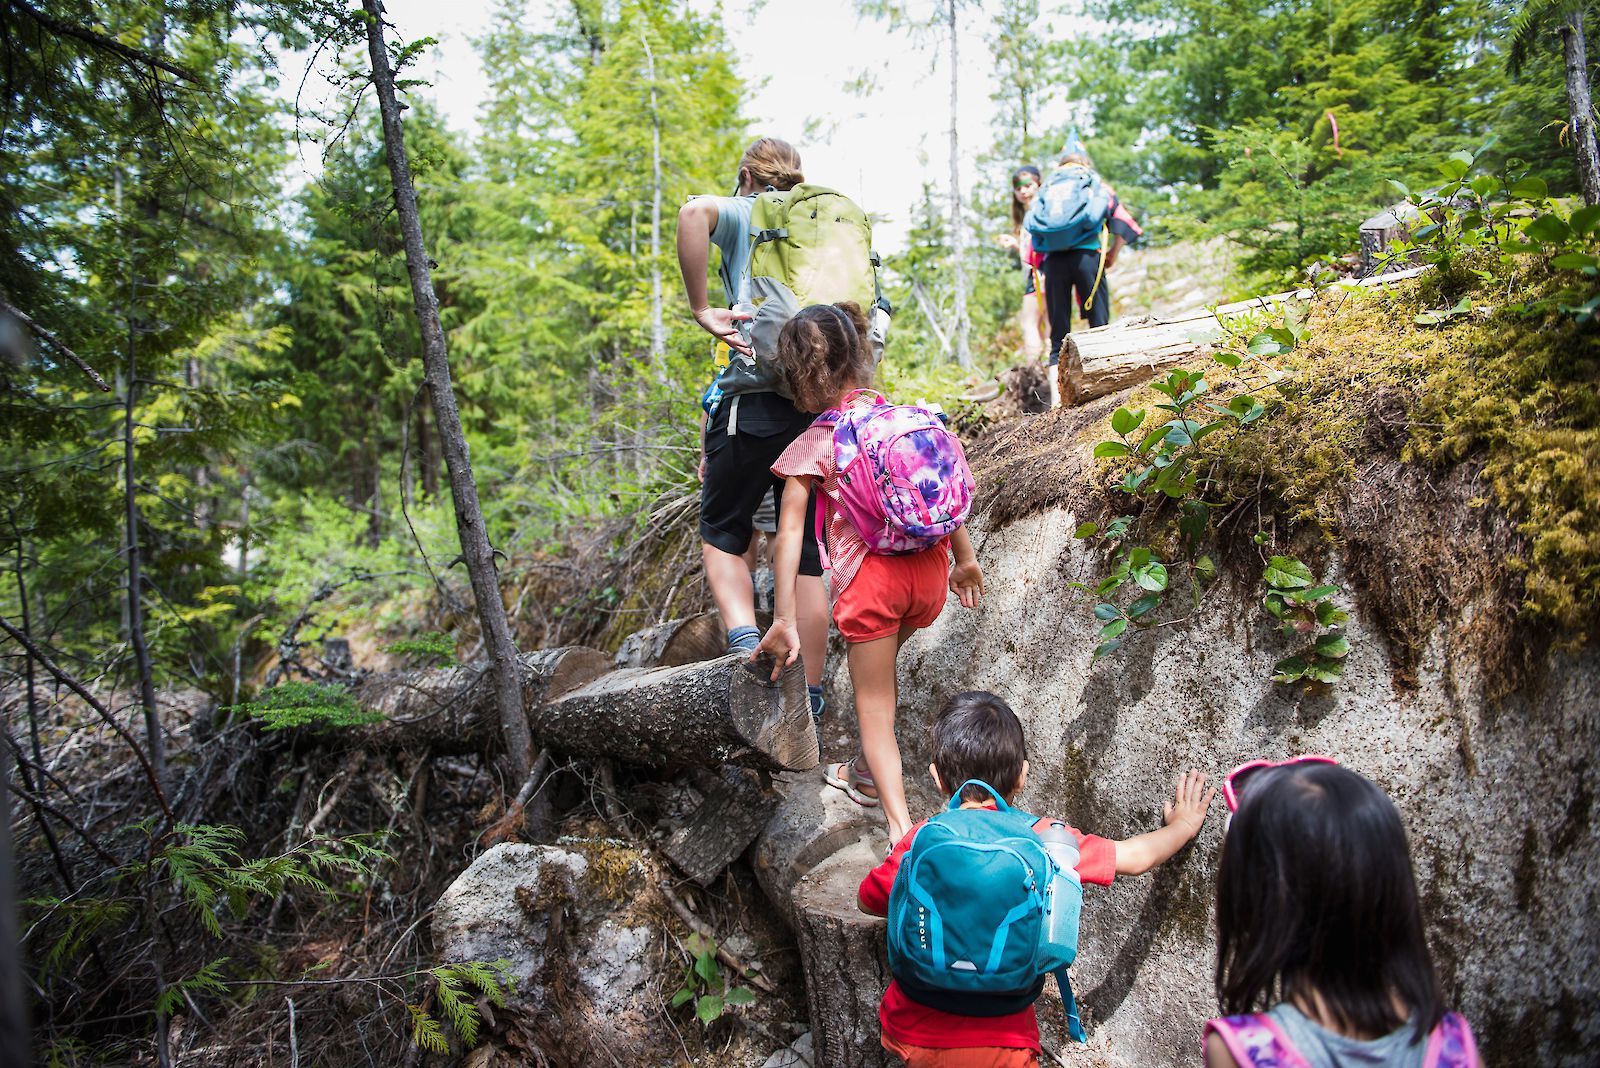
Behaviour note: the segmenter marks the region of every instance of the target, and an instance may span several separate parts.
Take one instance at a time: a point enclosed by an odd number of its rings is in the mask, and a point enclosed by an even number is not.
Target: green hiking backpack
[[[871,246],[871,228],[864,212],[846,196],[819,185],[801,184],[786,191],[769,190],[756,196],[750,222],[751,253],[748,266],[751,302],[758,306],[749,332],[754,358],[736,353],[719,381],[725,395],[773,391],[789,397],[788,388],[772,363],[780,331],[794,314],[808,305],[854,301],[872,320],[871,340],[877,357],[881,355],[890,307],[881,290],[877,272],[879,261]]]

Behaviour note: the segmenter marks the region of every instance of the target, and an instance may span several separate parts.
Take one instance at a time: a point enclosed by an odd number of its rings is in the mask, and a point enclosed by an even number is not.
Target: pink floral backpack
[[[822,414],[812,424],[833,429],[838,499],[824,498],[847,518],[874,555],[906,555],[929,549],[962,525],[970,511],[975,485],[959,441],[932,412],[918,406],[892,405],[874,390],[858,390],[847,396],[841,407]],[[826,508],[815,511],[820,544]],[[868,403],[851,403],[865,393]]]
[[[1239,1068],[1309,1068],[1307,1061],[1270,1017],[1265,1014],[1250,1014],[1208,1020],[1205,1026],[1205,1037],[1214,1032],[1221,1037]],[[1428,1037],[1422,1068],[1480,1068],[1480,1062],[1471,1029],[1463,1017],[1455,1013],[1446,1013]]]

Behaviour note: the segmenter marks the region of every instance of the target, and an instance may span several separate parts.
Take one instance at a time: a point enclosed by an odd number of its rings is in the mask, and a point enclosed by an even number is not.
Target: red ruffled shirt
[[[903,1044],[939,1049],[990,1047],[1040,1049],[1038,1024],[1034,1006],[1000,1017],[975,1017],[945,1012],[913,1002],[892,979],[880,1005],[880,1025],[884,1035]],[[919,830],[926,825],[920,822],[896,843],[887,858],[864,878],[858,891],[858,907],[872,915],[887,915],[890,892],[901,861]],[[1069,827],[1079,843],[1079,861],[1075,869],[1084,884],[1111,885],[1116,871],[1116,842]]]

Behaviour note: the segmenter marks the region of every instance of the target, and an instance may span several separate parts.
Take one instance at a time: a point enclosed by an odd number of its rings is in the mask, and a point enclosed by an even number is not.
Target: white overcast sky
[[[891,33],[883,23],[856,18],[852,0],[728,0],[722,11],[728,40],[740,53],[737,63],[751,91],[743,110],[751,120],[750,135],[771,134],[793,141],[801,151],[808,180],[840,189],[882,219],[873,236],[882,251],[902,248],[909,214],[925,179],[947,189],[949,140],[949,55],[942,34],[919,50],[905,32]],[[411,75],[432,81],[431,93],[455,129],[472,133],[488,87],[471,41],[486,30],[493,0],[386,0],[387,15],[405,41],[432,36],[439,41]],[[968,7],[959,43],[962,181],[965,194],[977,177],[977,157],[993,143],[993,83],[982,7]],[[845,89],[864,71],[876,79],[877,91],[862,98]],[[1059,123],[1068,112],[1066,100],[1046,102],[1045,120]],[[292,90],[302,68],[286,61],[284,75]],[[306,150],[308,171],[317,169],[313,145]],[[737,160],[728,160],[729,186]],[[931,9],[931,0],[912,0]]]

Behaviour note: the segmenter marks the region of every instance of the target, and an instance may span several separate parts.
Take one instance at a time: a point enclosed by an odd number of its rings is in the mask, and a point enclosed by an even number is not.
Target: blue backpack
[[[909,998],[928,1007],[969,1016],[1000,1016],[1019,1011],[1038,998],[1045,974],[1055,973],[1068,1021],[1068,1034],[1078,1042],[1085,1038],[1066,970],[1075,958],[1082,893],[1075,871],[1059,882],[1055,907],[1066,911],[1051,924],[1046,890],[1058,870],[1035,829],[1048,821],[1011,807],[985,782],[970,780],[957,789],[944,810],[919,830],[901,861],[889,898],[888,956],[891,973]],[[961,792],[974,784],[993,795],[998,809],[961,809]]]
[[[1046,180],[1025,216],[1024,225],[1032,237],[1033,248],[1042,252],[1091,247],[1098,243],[1112,209],[1112,194],[1093,170],[1082,166],[1068,166],[1056,169]]]

